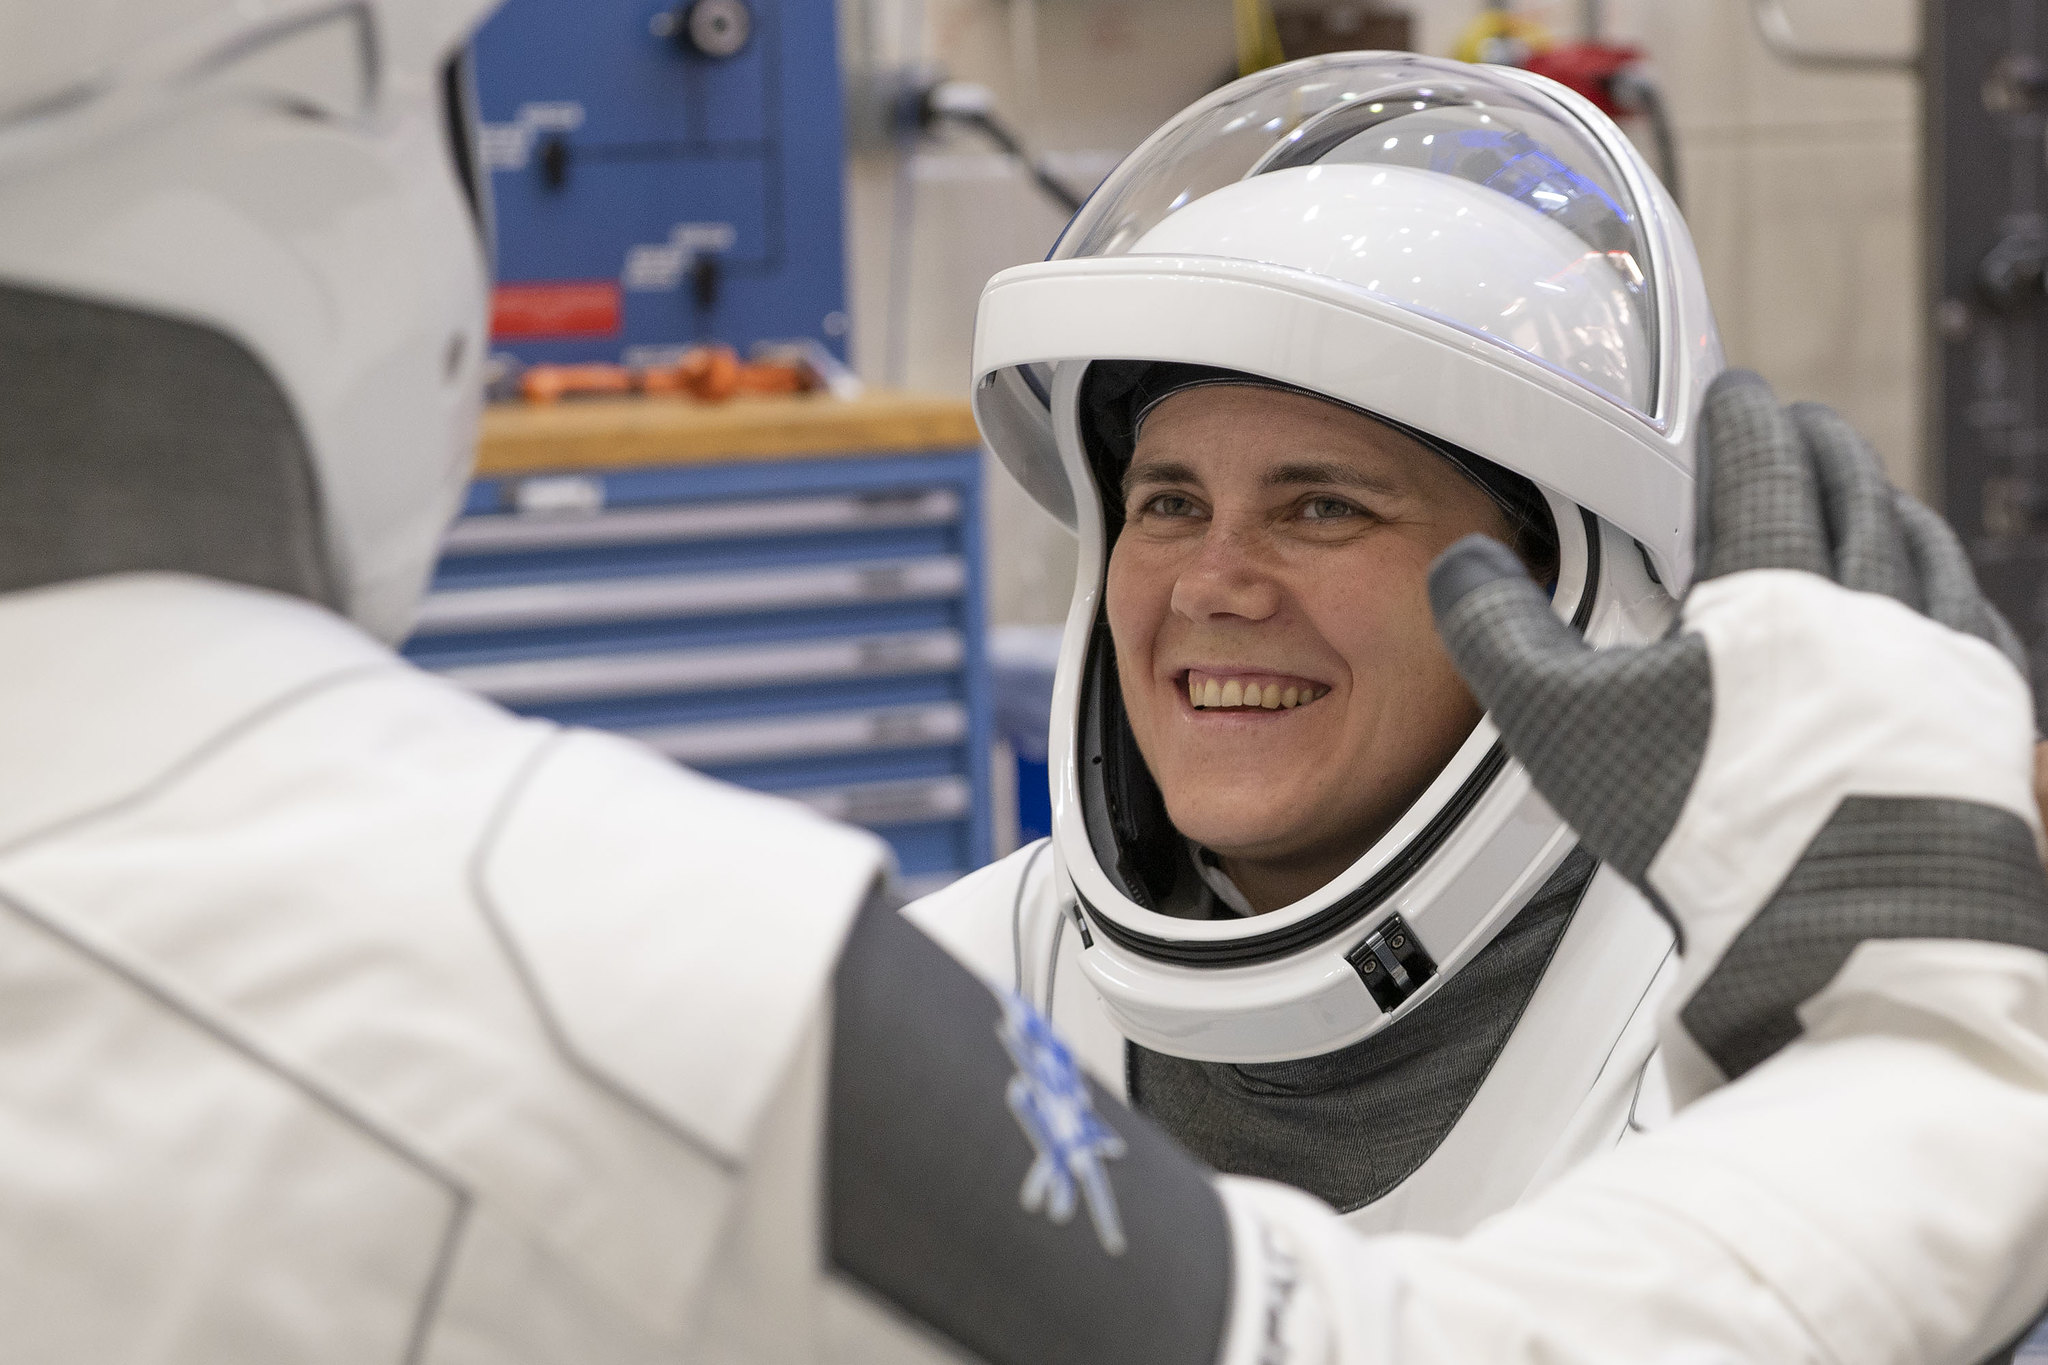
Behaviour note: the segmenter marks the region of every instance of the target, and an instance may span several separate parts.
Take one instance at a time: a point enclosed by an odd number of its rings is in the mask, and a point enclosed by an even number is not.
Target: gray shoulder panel
[[[1856,796],[1845,799],[1762,911],[1741,931],[1679,1016],[1687,1030],[1729,1078],[1737,1077],[1793,1041],[1801,1030],[1795,1009],[1827,985],[1859,943],[1871,939],[1969,939],[2048,950],[2048,881],[2027,826],[2008,810],[1952,799]]]
[[[992,1365],[1039,1361],[1140,1365],[1212,1361],[1218,1353],[1227,1318],[1231,1265],[1227,1218],[1206,1172],[1156,1128],[1084,1079],[1037,1012],[1015,994],[1000,1000],[886,904],[871,904],[861,915],[837,971],[826,1168],[828,1246],[835,1269]]]
[[[13,285],[0,285],[0,410],[9,414],[5,460],[0,458],[0,592],[126,570],[178,570],[287,593],[340,609],[341,591],[325,547],[320,491],[306,438],[282,389],[258,357],[225,331],[182,319]]]

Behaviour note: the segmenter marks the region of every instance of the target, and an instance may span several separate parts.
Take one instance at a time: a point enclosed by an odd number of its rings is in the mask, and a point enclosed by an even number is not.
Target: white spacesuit
[[[1364,1238],[1283,1186],[1213,1177],[1144,1120],[1091,1089],[1027,1000],[991,994],[876,895],[882,846],[782,803],[698,779],[625,742],[523,722],[410,668],[377,641],[403,632],[472,439],[484,271],[455,64],[479,3],[80,3],[7,6],[0,104],[0,658],[0,1355],[39,1362],[993,1361],[1978,1360],[2048,1299],[2048,884],[2037,861],[2025,683],[1995,649],[1955,546],[1907,514],[1848,446],[1802,435],[1755,384],[1716,391],[1715,552],[1683,610],[1688,632],[1646,649],[1586,652],[1514,568],[1467,544],[1439,567],[1432,589],[1450,648],[1537,781],[1612,866],[1663,898],[1689,948],[1666,1033],[1690,1107],[1619,1161],[1593,1162],[1466,1240]]]
[[[0,24],[0,405],[7,413],[0,481],[0,651],[11,661],[0,745],[0,1356],[46,1362],[514,1361],[803,1358],[817,1325],[799,1315],[722,1314],[721,1295],[776,1299],[772,1251],[734,1237],[744,1209],[804,1203],[818,1099],[799,1080],[821,1060],[821,997],[848,926],[886,866],[873,838],[686,773],[635,747],[522,722],[409,668],[383,644],[406,632],[474,450],[487,282],[483,213],[458,58],[484,3],[109,3],[8,7]],[[800,1268],[816,1259],[800,1235],[785,1243]]]
[[[1695,417],[1722,358],[1697,259],[1675,205],[1613,122],[1563,88],[1518,71],[1369,52],[1302,62],[1235,83],[1172,119],[1091,198],[1047,263],[1004,272],[987,287],[977,332],[976,404],[993,449],[1041,503],[1079,532],[1081,563],[1064,641],[1053,715],[1054,836],[911,907],[911,916],[986,978],[1026,993],[1051,1017],[1094,1073],[1215,1164],[1308,1188],[1368,1228],[1462,1232],[1665,1110],[1662,1076],[1652,1065],[1655,1011],[1673,968],[1670,933],[1623,877],[1593,864],[1483,719],[1420,798],[1340,876],[1301,901],[1261,915],[1192,917],[1167,905],[1202,866],[1184,855],[1130,741],[1102,630],[1104,570],[1122,519],[1116,488],[1135,432],[1124,390],[1163,387],[1142,373],[1243,374],[1388,419],[1466,470],[1513,471],[1555,536],[1558,609],[1598,644],[1654,639],[1671,619],[1664,583],[1687,580]],[[1425,953],[1406,990],[1362,979],[1372,941],[1400,927]]]

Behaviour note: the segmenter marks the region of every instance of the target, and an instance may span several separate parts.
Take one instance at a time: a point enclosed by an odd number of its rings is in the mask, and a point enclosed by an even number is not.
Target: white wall
[[[1747,0],[1606,0],[1608,36],[1644,45],[1661,75],[1678,130],[1683,194],[1731,361],[1762,371],[1785,396],[1834,404],[1868,435],[1902,484],[1923,487],[1917,83],[1905,74],[1819,74],[1791,69],[1767,52],[1750,25]],[[1085,189],[1169,115],[1214,87],[1234,66],[1230,0],[841,0],[848,71],[920,58],[995,89],[1003,114]],[[889,147],[857,143],[848,168],[849,246],[855,365],[870,382],[965,393],[975,300],[989,274],[1045,255],[1064,218],[1010,162],[959,133],[902,157]],[[1057,621],[1071,589],[1071,541],[991,463],[991,614],[997,623]],[[1787,0],[1803,36],[1817,44],[1903,51],[1913,42],[1913,0]],[[1480,7],[1479,0],[1407,0],[1422,50],[1444,53]],[[1517,8],[1571,37],[1581,12],[1578,4],[1523,4]]]
[[[1609,0],[1614,31],[1640,40],[1656,59],[1678,127],[1686,215],[1701,253],[1730,360],[1763,373],[1786,399],[1814,399],[1840,408],[1875,445],[1895,479],[1913,491],[1926,490],[1922,428],[1923,364],[1919,84],[1906,73],[1842,74],[1793,69],[1766,50],[1750,22],[1746,0]],[[1787,0],[1803,40],[1831,47],[1907,53],[1917,41],[1915,0]]]

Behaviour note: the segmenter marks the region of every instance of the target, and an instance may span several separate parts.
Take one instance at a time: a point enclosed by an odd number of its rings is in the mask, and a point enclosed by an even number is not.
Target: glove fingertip
[[[1502,543],[1485,535],[1473,534],[1461,538],[1441,554],[1430,569],[1428,590],[1434,616],[1441,625],[1459,605],[1479,589],[1502,580],[1529,581],[1526,569],[1518,558]]]
[[[1709,383],[1705,399],[1707,410],[1711,411],[1720,405],[1736,402],[1761,402],[1777,408],[1775,394],[1768,382],[1757,372],[1739,368],[1729,368],[1720,372]]]

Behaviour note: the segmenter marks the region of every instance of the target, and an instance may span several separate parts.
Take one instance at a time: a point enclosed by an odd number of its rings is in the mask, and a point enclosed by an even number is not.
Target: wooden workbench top
[[[492,405],[485,411],[476,473],[488,477],[552,471],[973,448],[980,440],[967,400],[940,396],[873,391],[855,400],[838,400],[822,394],[737,398],[719,405],[678,398],[619,398],[568,400],[544,405],[513,403]]]

